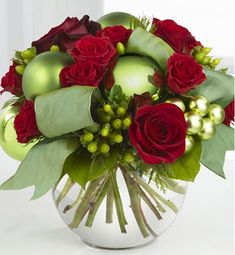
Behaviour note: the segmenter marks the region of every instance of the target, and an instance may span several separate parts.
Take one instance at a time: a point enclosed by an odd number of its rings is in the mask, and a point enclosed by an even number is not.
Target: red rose
[[[153,81],[156,86],[160,88],[162,88],[164,84],[165,80],[165,78],[163,74],[158,70],[155,70],[155,72],[153,76]]]
[[[154,18],[153,23],[156,27],[156,29],[154,33],[155,35],[160,37],[170,45],[176,52],[181,53],[185,53],[189,55],[194,47],[200,45],[201,47],[201,43],[195,39],[189,31],[184,27],[177,24],[177,23],[172,20],[164,20],[162,21],[158,19]]]
[[[111,62],[112,62],[117,54],[116,50],[112,44],[109,38],[100,38],[92,36],[85,36],[77,42],[74,48],[70,53],[77,61],[82,60],[86,61],[90,61],[106,66]]]
[[[51,29],[48,33],[38,40],[33,42],[32,45],[36,47],[39,54],[40,53],[50,50],[51,45],[57,45],[61,48],[59,49],[66,52],[68,49],[72,49],[74,46],[75,42],[85,35],[90,34],[91,34],[95,35],[97,31],[101,29],[101,27],[99,23],[93,21],[89,21],[89,16],[85,15],[80,21],[76,18],[72,18],[68,17],[63,23],[58,26]]]
[[[230,126],[231,123],[234,123],[235,119],[235,114],[234,110],[235,100],[234,100],[224,109],[225,111],[225,117],[224,124],[228,126]]]
[[[172,163],[185,153],[185,140],[187,128],[183,112],[175,105],[166,103],[156,105],[152,106],[144,106],[138,109],[134,118],[131,126],[129,130],[129,137],[132,144],[136,149],[138,153],[144,162],[149,164]]]
[[[149,92],[146,92],[140,95],[134,94],[133,100],[132,100],[131,104],[134,111],[138,108],[143,106],[146,105],[152,105],[152,103],[153,101],[151,96]]]
[[[179,94],[183,94],[189,91],[202,83],[206,78],[202,68],[191,56],[175,53],[168,59],[167,68],[167,80],[168,86],[170,89],[172,91]]]
[[[7,91],[17,96],[21,96],[23,94],[22,87],[22,76],[18,75],[15,70],[16,65],[14,62],[13,65],[10,66],[8,73],[7,72],[3,78],[2,78],[1,82],[1,86],[3,89],[0,93]]]
[[[41,135],[40,131],[39,131],[37,126],[35,113],[34,109],[34,105],[32,101],[27,101],[26,99],[24,103],[21,107],[18,114],[16,116],[14,122],[14,126],[16,131],[18,143],[26,143],[30,141],[31,139]]]
[[[116,44],[119,42],[123,43],[125,46],[132,32],[132,30],[131,29],[127,29],[124,27],[120,25],[116,25],[118,26],[107,27],[97,32],[96,36],[99,37],[108,37],[114,46],[116,47]]]
[[[100,82],[104,77],[105,72],[103,68],[99,64],[89,61],[80,61],[75,64],[69,67],[67,67],[63,68],[60,74],[60,79],[62,86],[63,87],[67,87],[75,85],[85,85],[94,86],[98,87]]]

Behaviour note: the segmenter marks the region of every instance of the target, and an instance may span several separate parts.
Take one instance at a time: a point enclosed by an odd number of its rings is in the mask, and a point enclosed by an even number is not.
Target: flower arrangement
[[[127,222],[118,183],[117,172],[121,173],[129,194],[131,208],[137,224],[143,237],[156,234],[146,220],[142,207],[144,202],[158,220],[163,219],[166,207],[176,213],[179,208],[170,200],[165,198],[149,184],[153,183],[163,194],[168,190],[175,192],[183,192],[176,180],[194,181],[202,164],[220,176],[224,177],[223,167],[226,150],[233,150],[233,128],[229,126],[234,120],[234,78],[226,73],[226,69],[217,69],[220,59],[209,56],[211,50],[195,39],[189,31],[172,20],[146,19],[138,19],[129,14],[121,13],[114,13],[103,16],[98,22],[91,21],[87,15],[79,20],[75,18],[68,18],[60,25],[52,29],[40,39],[33,42],[31,47],[23,51],[16,51],[10,69],[1,81],[2,92],[10,92],[15,96],[4,105],[4,111],[1,117],[0,142],[4,150],[12,157],[22,161],[15,175],[0,186],[1,190],[15,190],[35,185],[33,199],[41,197],[52,188],[56,189],[61,179],[68,175],[67,180],[56,200],[58,207],[75,184],[82,188],[77,200],[63,207],[63,213],[75,209],[69,227],[76,230],[84,219],[86,227],[91,227],[102,202],[107,199],[106,223],[113,223],[113,208],[114,204],[121,233],[127,233]]]

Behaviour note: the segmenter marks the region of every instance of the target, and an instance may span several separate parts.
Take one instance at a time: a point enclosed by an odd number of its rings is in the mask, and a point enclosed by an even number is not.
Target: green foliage
[[[219,104],[220,106],[225,107],[233,100],[234,96],[234,77],[230,75],[222,73],[217,71],[211,70],[205,68],[204,71],[207,77],[206,81],[194,89],[189,92],[190,95],[201,95],[207,98],[211,104],[212,103]]]
[[[51,138],[56,137],[88,127],[93,127],[97,126],[92,117],[91,113],[92,101],[96,101],[102,100],[101,96],[97,88],[88,86],[71,86],[73,87],[57,90],[52,92],[44,95],[38,96],[35,101],[35,108],[37,124],[39,129],[44,136]]]
[[[156,165],[156,171],[161,175],[169,178],[178,179],[186,181],[191,181],[192,183],[195,179],[200,169],[201,146],[201,142],[199,140],[195,139],[195,144],[193,150],[179,158],[177,161],[172,164],[166,165],[165,166],[160,168]]]
[[[142,16],[144,17],[139,17],[139,19],[135,18],[132,19],[130,23],[130,29],[134,30],[135,29],[139,27],[148,31],[150,29],[151,31],[152,27],[152,24],[151,26],[152,20],[146,16]]]
[[[136,54],[150,57],[158,63],[163,71],[166,69],[167,65],[167,61],[170,56],[174,53],[173,49],[164,41],[160,38],[148,32],[142,28],[138,28],[133,31],[133,32],[128,41],[126,48],[126,53],[132,53]]]
[[[124,100],[125,100],[126,97],[122,90],[121,86],[119,85],[114,85],[110,91],[109,93],[109,97],[112,101],[116,102],[120,102]]]
[[[113,170],[117,164],[118,162],[119,150],[116,146],[116,148],[112,148],[112,149],[109,156],[105,156],[100,154],[92,156],[87,150],[83,149],[82,148],[79,152],[75,152],[68,157],[65,163],[64,168],[64,172],[68,173],[71,179],[75,181],[84,188],[87,182],[96,179],[107,171]]]
[[[216,132],[215,137],[207,141],[203,141],[202,144],[202,148],[201,163],[208,168],[213,172],[222,177],[225,177],[223,169],[226,151],[233,150],[234,150],[234,129],[221,124],[222,125],[216,126]]]
[[[36,199],[42,196],[49,191],[50,188],[57,182],[60,177],[63,170],[63,166],[66,158],[73,152],[78,148],[79,144],[78,140],[72,139],[58,139],[53,141],[49,140],[45,140],[35,145],[29,152],[26,157],[21,163],[15,175],[8,180],[0,186],[0,190],[15,190],[22,189],[34,185],[35,189],[32,199]]]

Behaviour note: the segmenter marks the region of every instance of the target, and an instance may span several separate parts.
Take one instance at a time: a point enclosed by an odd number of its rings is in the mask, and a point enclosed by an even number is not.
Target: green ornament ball
[[[74,63],[73,58],[69,55],[65,53],[61,52],[46,52],[39,55],[32,60],[27,66],[24,72],[22,84],[24,94],[27,99],[32,100],[36,97],[40,95],[45,94],[58,89],[61,88],[59,76],[60,72],[64,66],[68,66]]]
[[[149,76],[152,76],[157,68],[156,64],[150,59],[144,57],[138,56],[130,56],[126,55],[119,58],[114,69],[113,73],[115,81],[115,84],[120,85],[125,95],[129,96],[133,96],[135,94],[139,94],[139,95],[143,93],[148,92],[152,95],[157,92],[157,87],[152,84],[149,80]]]
[[[18,108],[14,107],[7,107],[3,112],[1,116],[0,117],[0,145],[6,154],[15,159],[21,161],[23,160],[29,151],[36,143],[36,142],[31,143],[27,145],[25,144],[18,143],[17,139],[15,138],[17,137],[16,132],[14,126],[14,121],[15,117],[18,112]]]
[[[99,18],[98,21],[101,25],[102,29],[106,27],[118,25],[121,25],[128,29],[131,28],[131,22],[138,20],[136,17],[130,14],[123,12],[114,12],[107,14]]]

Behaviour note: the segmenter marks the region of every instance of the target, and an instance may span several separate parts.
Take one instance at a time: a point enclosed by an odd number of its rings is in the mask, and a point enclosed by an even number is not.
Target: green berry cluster
[[[87,129],[84,129],[80,139],[82,144],[90,153],[95,154],[108,154],[110,151],[112,145],[119,144],[123,142],[125,133],[131,124],[131,118],[128,112],[128,102],[123,101],[118,104],[117,103],[111,104],[110,103],[102,105],[101,107],[98,107],[96,111],[99,124],[99,128],[97,131],[93,132]],[[126,156],[130,162],[130,156]]]
[[[37,54],[37,50],[34,46],[23,51],[16,51],[14,59],[13,60],[19,65],[16,65],[15,69],[16,73],[22,76],[25,70],[26,66]]]
[[[211,52],[212,48],[207,47],[203,47],[199,46],[194,48],[193,55],[196,61],[200,64],[204,66],[206,66],[212,69],[215,69],[219,64],[221,60],[222,59],[218,58],[212,59],[212,57],[207,55]]]

